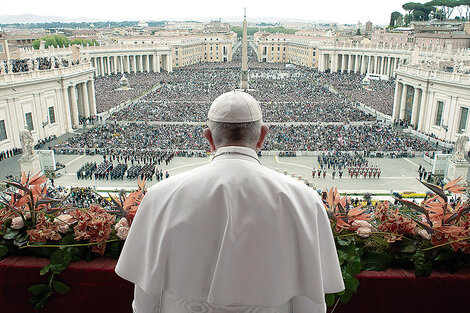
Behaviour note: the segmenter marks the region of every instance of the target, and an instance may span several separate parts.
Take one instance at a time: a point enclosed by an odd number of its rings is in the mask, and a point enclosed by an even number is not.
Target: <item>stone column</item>
[[[64,106],[62,111],[65,113],[65,120],[67,132],[73,131],[72,130],[72,118],[71,114],[69,97],[68,88],[62,85],[62,90],[61,88],[62,95],[64,102]]]
[[[113,62],[114,68],[113,70],[114,74],[117,74],[118,72],[117,57],[118,56],[113,56]]]
[[[394,121],[398,120],[399,118],[401,107],[401,100],[403,88],[403,84],[397,81],[396,86],[394,100],[394,105],[393,110],[392,117]]]
[[[124,73],[124,67],[123,56],[121,56],[123,55],[119,56],[119,63],[120,69],[119,73],[122,74]]]
[[[348,63],[347,72],[350,73],[351,73],[351,72],[353,68],[352,66],[353,64],[352,65],[353,55],[351,54],[349,54],[348,59]]]
[[[417,129],[418,124],[419,120],[421,105],[421,96],[422,92],[421,89],[419,89],[415,87],[414,92],[413,102],[412,107],[411,124],[415,126],[415,129]]]
[[[371,68],[372,59],[371,61],[372,57],[373,56],[367,56],[368,60],[366,73],[372,73]]]
[[[137,73],[137,62],[136,55],[133,55],[133,59],[134,73]]]
[[[96,60],[95,58],[90,58],[90,60],[92,64],[92,65],[95,69],[94,74],[94,76],[97,76]]]
[[[399,118],[402,120],[404,120],[406,113],[406,100],[407,96],[408,86],[407,84],[402,84],[404,85],[403,88],[401,99],[400,109],[400,113]]]
[[[338,70],[338,55],[334,53],[331,55],[332,59],[332,65],[331,72],[337,72]]]
[[[130,60],[130,55],[128,55],[126,56],[127,66],[127,73],[131,73],[131,70],[130,63],[131,65]]]
[[[86,82],[80,84],[82,95],[82,99],[83,111],[84,117],[88,117],[90,116],[89,101],[88,91],[87,89]]]
[[[160,60],[160,56],[158,53],[155,57],[155,60],[156,72],[160,72],[161,71]]]
[[[150,55],[146,55],[147,61],[147,72],[149,73],[151,72],[151,68]]]
[[[359,72],[360,62],[360,55],[355,55],[354,58],[355,58],[354,67],[354,73],[358,73]]]
[[[106,58],[106,67],[107,67],[106,71],[106,75],[110,75],[112,73],[111,62],[110,58],[108,55]]]
[[[100,75],[103,76],[105,75],[104,66],[104,62],[103,57],[100,57],[100,61],[101,67]]]
[[[77,99],[76,94],[76,87],[75,85],[68,88],[68,91],[70,99],[71,109],[72,123],[72,127],[75,128],[79,125],[79,116]]]
[[[95,116],[97,114],[96,105],[95,91],[94,84],[94,80],[89,80],[87,83],[87,91],[89,107],[89,112],[91,116]]]
[[[341,73],[344,73],[345,71],[347,72],[346,62],[346,58],[344,54],[342,54],[341,70]]]
[[[171,53],[168,53],[167,58],[167,70],[168,72],[172,72],[172,60]]]
[[[378,73],[378,57],[376,56],[374,56],[374,66],[373,73],[376,74]]]
[[[360,72],[361,74],[365,74],[366,70],[366,58],[368,58],[364,55],[362,55],[361,58],[361,63]]]

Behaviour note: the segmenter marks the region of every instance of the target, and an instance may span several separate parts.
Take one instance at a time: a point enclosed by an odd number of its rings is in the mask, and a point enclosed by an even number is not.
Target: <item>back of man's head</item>
[[[254,149],[259,148],[260,139],[263,139],[267,132],[267,127],[263,125],[261,108],[258,101],[253,97],[247,93],[235,90],[223,94],[214,100],[210,108],[208,115],[208,124],[211,136],[215,149],[224,146],[234,145],[250,147]],[[211,141],[205,132],[205,135],[214,151]]]

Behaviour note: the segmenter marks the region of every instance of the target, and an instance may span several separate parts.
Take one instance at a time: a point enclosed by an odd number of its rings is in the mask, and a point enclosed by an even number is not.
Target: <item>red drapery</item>
[[[398,269],[389,269],[382,272],[362,272],[357,277],[360,282],[358,293],[353,295],[352,300],[346,305],[340,303],[334,313],[367,312],[394,313],[398,312],[411,313],[431,312],[446,313],[470,313],[470,269],[464,269],[454,274],[438,271],[434,271],[432,275],[428,277],[416,278],[413,271]],[[72,288],[70,292],[64,295],[54,295],[41,312],[66,312],[70,313],[97,312],[132,312],[131,305],[133,294],[133,285],[117,276],[114,271],[116,259],[100,258],[88,262],[82,261],[71,263],[68,268],[58,277]],[[0,312],[33,312],[33,307],[27,302],[31,295],[27,290],[30,286],[42,282],[46,282],[46,278],[39,275],[39,269],[48,263],[48,259],[20,256],[11,256],[0,261]]]

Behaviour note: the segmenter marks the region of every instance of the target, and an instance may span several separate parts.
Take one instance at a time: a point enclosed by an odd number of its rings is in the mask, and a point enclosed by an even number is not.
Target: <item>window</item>
[[[34,130],[34,127],[32,119],[32,113],[30,112],[25,114],[26,124],[28,128],[30,131]]]
[[[6,140],[7,138],[5,123],[5,121],[4,120],[0,120],[0,141]]]
[[[459,126],[459,132],[464,132],[466,129],[467,122],[468,112],[469,109],[465,107],[462,107],[461,110]]]
[[[442,120],[442,115],[444,103],[445,102],[439,101],[437,103],[437,110],[435,122],[435,125],[440,126],[441,126]]]
[[[54,107],[52,106],[50,107],[49,108],[49,120],[50,124],[54,124],[56,122],[55,115]]]

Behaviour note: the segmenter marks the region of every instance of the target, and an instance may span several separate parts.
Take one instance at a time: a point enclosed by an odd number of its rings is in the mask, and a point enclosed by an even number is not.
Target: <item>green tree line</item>
[[[45,47],[47,48],[51,46],[56,47],[64,47],[75,44],[80,45],[86,46],[87,44],[91,46],[92,45],[99,45],[99,43],[94,39],[77,39],[73,40],[73,41],[66,37],[62,35],[48,35],[50,36],[45,36],[35,40],[32,45],[34,49],[39,49],[41,40],[46,42]]]
[[[26,29],[44,29],[67,28],[73,29],[80,28],[90,28],[93,26],[96,28],[104,28],[109,27],[113,28],[118,27],[133,27],[138,25],[139,21],[128,21],[114,22],[108,21],[110,22],[73,22],[69,23],[59,22],[33,23],[20,23],[0,24],[0,26],[7,28]],[[166,23],[166,21],[152,21],[148,23],[149,27],[163,27]]]
[[[293,34],[298,30],[296,29],[292,29],[286,28],[282,26],[278,26],[274,27],[265,27],[261,28],[257,27],[247,27],[247,35],[252,35],[260,30],[271,33],[278,33]],[[237,33],[237,36],[242,37],[243,33],[243,28],[239,26],[233,26],[231,30]]]
[[[470,0],[433,0],[425,3],[409,2],[402,5],[402,7],[407,13],[404,15],[397,11],[391,12],[389,27],[393,28],[401,26],[407,26],[412,21],[427,21],[431,18],[435,18],[441,20],[447,20],[451,18],[452,14],[456,11],[459,12],[455,19],[462,20],[470,20]]]

